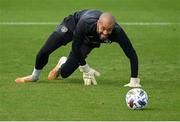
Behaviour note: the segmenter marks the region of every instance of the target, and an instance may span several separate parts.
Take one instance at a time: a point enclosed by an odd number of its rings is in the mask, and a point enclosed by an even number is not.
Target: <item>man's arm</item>
[[[73,40],[72,45],[72,50],[76,57],[79,63],[79,65],[84,65],[86,64],[85,57],[84,58],[81,51],[81,47],[86,33],[87,27],[86,23],[82,20],[80,20],[80,23],[79,21],[74,32]]]
[[[114,33],[113,40],[117,42],[122,48],[125,54],[129,59],[130,61],[131,71],[131,75],[130,82],[127,84],[123,86],[127,87],[141,87],[140,83],[140,79],[138,77],[138,58],[136,52],[133,47],[129,39],[126,34],[123,30],[119,25],[116,25]]]
[[[127,87],[141,87],[140,83],[140,79],[138,77],[138,58],[136,53],[129,39],[126,34],[123,30],[119,25],[116,25],[115,34],[115,38],[114,38],[116,41],[122,48],[124,52],[129,59],[130,61],[131,71],[131,75],[130,82],[127,84],[123,86]]]
[[[131,77],[135,77],[134,78],[138,77],[138,58],[136,52],[133,47],[129,39],[126,34],[123,30],[122,28],[118,27],[117,26],[115,34],[116,36],[115,35],[116,39],[115,37],[116,42],[120,45],[124,52],[127,57],[128,57],[130,61],[131,71]]]

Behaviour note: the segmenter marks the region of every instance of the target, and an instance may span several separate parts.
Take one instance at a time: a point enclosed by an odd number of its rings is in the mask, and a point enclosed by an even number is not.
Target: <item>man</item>
[[[136,53],[123,29],[115,22],[115,18],[109,13],[104,13],[100,11],[96,10],[83,10],[74,13],[73,15],[70,15],[63,20],[63,21],[57,28],[50,36],[47,41],[36,56],[36,60],[34,70],[31,75],[15,79],[16,83],[22,83],[36,81],[39,79],[40,73],[44,66],[47,64],[49,56],[53,51],[62,46],[72,41],[72,48],[68,58],[64,57],[60,58],[58,63],[50,72],[48,76],[48,80],[53,80],[60,76],[63,78],[66,78],[74,72],[78,67],[83,74],[84,85],[95,85],[97,84],[95,76],[100,76],[100,73],[95,70],[88,65],[85,60],[87,56],[91,51],[91,50],[95,48],[100,47],[101,43],[110,43],[115,42],[119,44],[128,58],[129,58],[131,69],[131,75],[130,82],[124,86],[133,87],[141,87],[140,83],[140,79],[138,77],[138,59]]]

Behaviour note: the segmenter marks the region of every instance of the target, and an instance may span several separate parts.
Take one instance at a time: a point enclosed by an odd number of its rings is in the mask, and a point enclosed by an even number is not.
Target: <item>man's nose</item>
[[[108,33],[107,30],[104,30],[103,33],[105,35],[109,34]]]

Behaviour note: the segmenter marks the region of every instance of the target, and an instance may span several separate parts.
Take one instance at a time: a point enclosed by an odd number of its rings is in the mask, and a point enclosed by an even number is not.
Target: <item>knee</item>
[[[67,78],[71,75],[67,72],[63,72],[61,69],[60,74],[62,78]]]
[[[61,67],[59,72],[62,78],[67,78],[71,75],[73,71],[69,68],[65,67],[67,68],[63,67],[63,64],[62,67]]]

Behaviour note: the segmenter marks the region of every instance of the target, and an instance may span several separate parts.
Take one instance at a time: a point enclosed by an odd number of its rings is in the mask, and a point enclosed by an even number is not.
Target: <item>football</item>
[[[147,106],[148,102],[148,98],[147,93],[142,89],[138,88],[134,88],[130,90],[127,92],[125,99],[126,101],[126,103],[129,109],[143,109]]]

